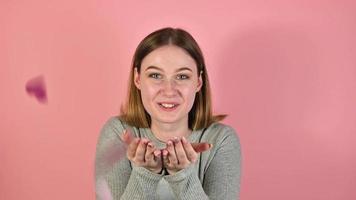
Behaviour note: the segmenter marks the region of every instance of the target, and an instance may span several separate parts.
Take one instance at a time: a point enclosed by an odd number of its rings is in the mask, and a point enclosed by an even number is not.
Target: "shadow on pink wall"
[[[356,85],[348,83],[355,78],[349,75],[356,71],[349,67],[340,67],[329,61],[331,57],[338,56],[341,60],[343,56],[335,55],[335,51],[345,51],[345,49],[323,49],[321,42],[328,42],[326,38],[296,26],[269,24],[269,26],[252,28],[247,31],[237,31],[234,36],[225,40],[225,47],[219,56],[218,88],[214,94],[219,97],[221,105],[227,105],[220,110],[232,116],[225,121],[235,125],[242,140],[243,158],[243,177],[242,194],[249,194],[247,199],[263,199],[268,193],[270,198],[277,199],[309,199],[313,196],[323,199],[351,199],[345,190],[352,190],[354,177],[354,168],[356,164],[352,150],[352,141],[356,141],[356,136],[350,134],[356,130],[354,121],[356,114],[354,108],[355,93],[350,93]],[[336,185],[344,190],[335,190]],[[280,191],[272,195],[269,191]],[[341,85],[344,90],[337,90]],[[296,188],[303,192],[295,192]]]

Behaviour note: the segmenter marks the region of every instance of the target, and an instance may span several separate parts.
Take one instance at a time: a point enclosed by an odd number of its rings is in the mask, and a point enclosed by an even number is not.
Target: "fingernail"
[[[162,151],[154,151],[154,155],[157,157],[160,156],[161,152]]]
[[[125,139],[126,131],[126,129],[124,129],[122,134],[118,136],[122,139]]]
[[[168,155],[168,151],[167,150],[163,150],[162,154],[163,152],[163,156],[167,156]]]
[[[212,148],[213,146],[213,144],[209,144],[209,148]]]
[[[178,143],[179,142],[179,138],[178,137],[174,137],[174,139],[173,139],[175,143]]]
[[[182,138],[182,142],[186,144],[187,142],[186,138],[183,136]]]
[[[141,140],[144,145],[145,143],[145,145],[149,143],[149,142],[146,138],[142,138]]]
[[[153,148],[153,145],[150,141],[147,145],[152,148]]]
[[[172,141],[169,140],[167,143],[168,146],[171,146],[172,145]]]

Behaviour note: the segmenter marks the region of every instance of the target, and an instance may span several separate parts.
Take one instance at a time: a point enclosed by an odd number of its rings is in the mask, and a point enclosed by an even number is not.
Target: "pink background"
[[[197,40],[204,52],[212,84],[215,112],[230,114],[225,122],[235,127],[241,139],[243,158],[241,200],[259,200],[263,199],[284,200],[356,200],[356,79],[356,1],[321,1],[250,0],[188,1],[153,0],[149,1],[87,0],[0,0],[0,114],[0,199],[8,200],[27,199],[32,200],[95,199],[93,174],[95,147],[100,128],[109,117],[116,114],[125,97],[129,67],[134,50],[141,39],[152,31],[165,26],[181,27],[189,31]],[[43,105],[25,93],[25,85],[28,80],[39,75],[44,75],[49,102]]]

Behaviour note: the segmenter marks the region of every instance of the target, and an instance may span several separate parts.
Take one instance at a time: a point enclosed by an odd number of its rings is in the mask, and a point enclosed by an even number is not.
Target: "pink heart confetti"
[[[26,91],[30,96],[34,96],[40,103],[47,103],[47,96],[45,84],[44,79],[45,78],[41,75],[27,81],[26,86]]]

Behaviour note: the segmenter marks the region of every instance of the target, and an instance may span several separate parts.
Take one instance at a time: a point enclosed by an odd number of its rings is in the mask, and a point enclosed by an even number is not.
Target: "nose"
[[[176,84],[175,80],[165,80],[162,87],[162,93],[168,96],[173,96],[177,94],[177,91]]]

